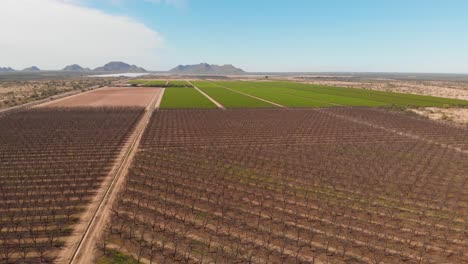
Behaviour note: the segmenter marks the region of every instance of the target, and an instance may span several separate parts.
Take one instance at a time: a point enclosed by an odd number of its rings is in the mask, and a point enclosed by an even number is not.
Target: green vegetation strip
[[[148,80],[147,82],[142,85],[145,87],[166,87],[166,85],[167,81],[163,80]]]
[[[284,93],[281,89],[274,89],[267,87],[261,87],[261,85],[242,83],[244,82],[218,82],[218,84],[240,92],[261,98],[287,107],[330,107],[335,105],[323,101],[315,100],[311,98],[302,97],[291,94]]]
[[[191,85],[186,81],[169,81],[168,85],[166,86],[169,87],[191,87]]]
[[[222,87],[216,84],[208,82],[202,81],[194,82],[194,85],[207,94],[222,105],[227,108],[276,108],[277,106],[236,92]]]
[[[464,106],[468,105],[468,101],[454,99],[420,95],[398,93],[381,91],[370,90],[354,88],[335,87],[287,82],[263,82],[271,87],[278,87],[291,89],[299,91],[308,92],[312,94],[317,94],[346,97],[352,99],[362,99],[380,103],[389,106],[389,105],[412,106],[434,106],[438,107],[451,106]]]
[[[212,109],[216,107],[211,101],[199,92],[193,88],[166,88],[161,104],[161,109]]]

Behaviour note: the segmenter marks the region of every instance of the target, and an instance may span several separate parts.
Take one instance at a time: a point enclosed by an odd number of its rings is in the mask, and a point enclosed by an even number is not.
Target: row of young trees
[[[109,173],[117,156],[144,110],[135,108],[58,108],[27,110],[6,115],[0,118],[0,263],[38,263],[54,261],[58,249],[63,246],[63,237],[70,235],[73,231],[73,226],[78,220],[80,214],[96,192],[103,180]]]
[[[467,256],[467,157],[453,150],[423,141],[402,136],[311,110],[238,110],[234,111],[161,111],[156,113],[144,136],[140,151],[134,162],[119,200],[112,211],[113,217],[99,246],[103,249],[119,247],[139,260],[145,259],[153,263],[175,262],[204,263],[220,262],[225,263],[340,263],[344,262],[361,263],[463,263]]]
[[[407,113],[403,114],[398,112],[392,112],[379,109],[373,109],[359,108],[347,109],[336,108],[332,109],[322,110],[324,112],[354,119],[354,120],[368,122],[374,125],[382,126],[386,128],[391,129],[397,132],[407,133],[427,141],[431,141],[439,144],[448,145],[468,152],[468,131],[466,128],[456,127],[451,124],[437,122],[427,119],[425,119],[415,114]]]

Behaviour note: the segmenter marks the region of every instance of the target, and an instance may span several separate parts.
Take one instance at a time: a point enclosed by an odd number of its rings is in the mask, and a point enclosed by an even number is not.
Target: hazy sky
[[[233,64],[249,71],[381,71],[404,72],[447,72],[468,73],[468,1],[464,0],[291,0],[285,1],[257,0],[17,0],[0,0],[0,66],[9,66],[21,69],[33,65],[46,69],[58,69],[72,63],[94,68],[112,60],[121,60],[153,70],[166,70],[180,64],[190,64],[204,62],[219,64]]]

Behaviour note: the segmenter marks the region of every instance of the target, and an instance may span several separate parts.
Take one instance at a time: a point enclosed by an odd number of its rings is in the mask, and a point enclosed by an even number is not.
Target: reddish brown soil
[[[115,106],[137,106],[146,107],[151,101],[154,96],[161,90],[157,88],[138,88],[106,87],[86,93],[41,105],[41,107],[85,107],[83,106],[92,107]]]

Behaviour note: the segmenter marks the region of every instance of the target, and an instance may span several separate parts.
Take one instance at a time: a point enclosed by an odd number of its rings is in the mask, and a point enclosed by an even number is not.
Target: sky
[[[0,0],[0,68],[9,66],[19,69],[35,65],[43,69],[60,69],[69,64],[77,63],[84,67],[96,68],[110,61],[123,61],[153,70],[167,70],[180,64],[193,64],[203,62],[214,64],[232,64],[247,71],[260,72],[417,72],[468,73],[468,0],[321,0],[157,0]]]

